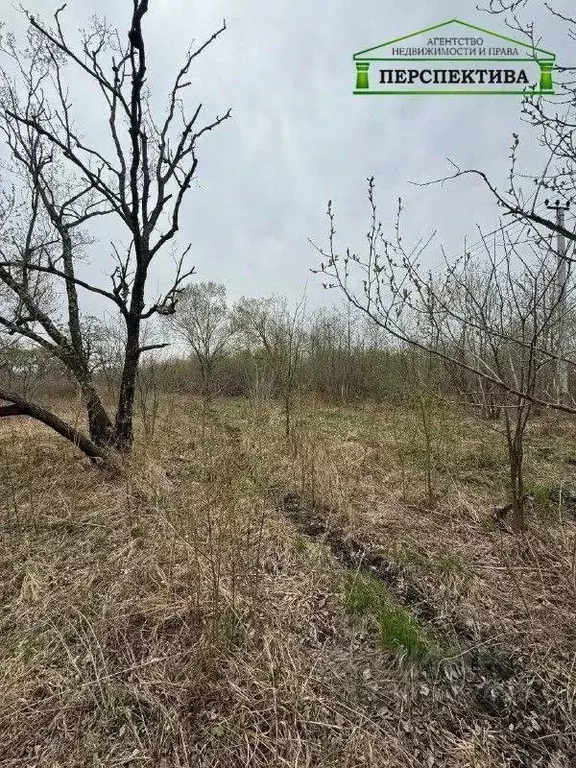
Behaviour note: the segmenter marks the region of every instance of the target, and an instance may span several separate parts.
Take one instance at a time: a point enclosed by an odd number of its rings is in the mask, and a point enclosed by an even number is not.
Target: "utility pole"
[[[557,378],[557,399],[559,403],[566,403],[569,398],[568,373],[568,366],[565,359],[566,353],[566,313],[567,309],[566,294],[567,273],[566,244],[564,234],[561,230],[565,229],[565,213],[569,208],[569,204],[561,205],[559,200],[552,204],[545,200],[547,208],[556,211],[557,239],[557,250],[556,295],[557,304],[556,308],[557,318],[556,328],[557,332],[556,355],[558,356],[556,368]]]

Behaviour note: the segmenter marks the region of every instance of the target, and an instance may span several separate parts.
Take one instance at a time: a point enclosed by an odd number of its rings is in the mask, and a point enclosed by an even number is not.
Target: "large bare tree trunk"
[[[119,465],[112,452],[92,440],[48,410],[23,398],[16,393],[8,390],[0,389],[0,399],[11,403],[6,406],[0,406],[0,418],[11,416],[28,416],[44,424],[75,445],[87,456],[92,460],[102,464],[108,468],[118,471]]]
[[[133,344],[129,344],[126,351],[126,355],[120,388],[117,412],[115,422],[113,439],[115,447],[122,452],[129,452],[133,442],[133,413],[137,374],[139,365],[139,353],[133,349]]]

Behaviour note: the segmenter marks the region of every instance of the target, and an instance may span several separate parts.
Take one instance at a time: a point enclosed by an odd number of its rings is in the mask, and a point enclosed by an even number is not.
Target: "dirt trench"
[[[564,709],[555,705],[554,690],[518,651],[504,648],[463,621],[455,611],[449,616],[442,615],[435,605],[434,596],[403,569],[370,546],[348,535],[344,530],[330,526],[328,510],[308,504],[301,493],[290,492],[282,495],[276,504],[277,509],[296,526],[300,533],[312,540],[328,546],[335,559],[345,568],[370,574],[384,584],[395,601],[409,610],[419,621],[430,625],[435,631],[446,635],[462,649],[452,658],[439,663],[435,678],[436,701],[428,705],[441,709],[444,726],[460,738],[480,724],[493,732],[501,751],[504,765],[514,768],[572,768],[576,763],[576,735]]]

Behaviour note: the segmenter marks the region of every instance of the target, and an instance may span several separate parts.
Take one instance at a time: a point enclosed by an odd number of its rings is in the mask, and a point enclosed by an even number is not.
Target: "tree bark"
[[[16,393],[8,390],[0,389],[0,400],[6,400],[9,404],[0,408],[0,417],[15,416],[28,416],[44,424],[75,445],[87,456],[93,461],[100,461],[108,468],[119,472],[119,466],[112,452],[97,444],[92,440],[48,410],[37,404],[27,400]]]
[[[128,324],[127,340],[114,429],[114,445],[117,450],[123,453],[129,453],[133,442],[133,416],[134,402],[140,354],[140,320],[137,319]]]
[[[76,375],[82,394],[86,409],[88,422],[90,439],[98,445],[104,448],[114,446],[115,442],[115,437],[114,426],[100,399],[89,374],[84,372]]]

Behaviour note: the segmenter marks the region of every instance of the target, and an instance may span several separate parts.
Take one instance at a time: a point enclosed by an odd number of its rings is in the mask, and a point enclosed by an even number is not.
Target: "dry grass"
[[[440,412],[434,416],[434,507],[426,510],[423,445],[416,415],[397,410],[301,408],[291,442],[285,443],[279,411],[272,405],[233,401],[218,404],[202,435],[198,408],[191,399],[163,402],[154,434],[139,438],[131,470],[122,481],[105,479],[58,439],[23,419],[0,423],[0,653],[0,766],[74,767],[79,766],[299,766],[476,766],[544,766],[566,768],[574,763],[574,623],[576,519],[567,506],[536,500],[530,535],[522,541],[492,528],[488,511],[501,500],[506,475],[498,439],[477,424]],[[294,491],[345,541],[359,542],[394,566],[395,580],[386,596],[386,611],[351,610],[350,579],[359,575],[330,548],[335,539],[307,535],[283,515],[277,499]],[[571,424],[536,424],[527,461],[535,489],[572,483]],[[431,665],[408,659],[401,642],[385,644],[381,621],[387,615],[438,638],[446,658]],[[434,610],[427,619],[406,597],[411,583],[429,597]],[[507,674],[497,654],[515,666]],[[363,607],[375,599],[360,595]]]

